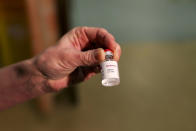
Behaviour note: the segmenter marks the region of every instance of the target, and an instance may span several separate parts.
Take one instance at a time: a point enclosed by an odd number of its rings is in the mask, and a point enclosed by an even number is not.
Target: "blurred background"
[[[68,88],[59,93],[49,94],[14,107],[5,111],[0,112],[0,130],[5,131],[27,131],[54,131],[58,130],[79,131],[106,131],[110,130],[115,131],[194,131],[196,130],[196,63],[196,0],[93,0],[0,0],[0,67],[2,67],[32,57],[51,45],[56,43],[57,40],[70,29],[76,26],[92,26],[103,27],[113,34],[122,47],[122,56],[119,63],[121,83],[118,87],[106,88],[101,87],[101,78],[99,74],[88,81]]]

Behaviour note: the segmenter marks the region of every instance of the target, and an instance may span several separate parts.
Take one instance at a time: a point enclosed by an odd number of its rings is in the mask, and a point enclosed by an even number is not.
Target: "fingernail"
[[[119,48],[116,48],[114,54],[114,59],[118,61],[119,60],[118,49]]]
[[[96,48],[95,57],[99,62],[100,62],[104,61],[105,57],[105,54],[103,49],[102,48],[98,48],[97,50]]]

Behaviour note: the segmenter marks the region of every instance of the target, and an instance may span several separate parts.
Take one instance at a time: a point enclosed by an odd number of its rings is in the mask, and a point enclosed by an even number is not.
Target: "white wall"
[[[73,26],[79,26],[83,25],[92,26],[99,26],[107,28],[111,32],[113,33],[119,42],[142,41],[167,40],[177,40],[196,39],[196,0],[72,0],[72,19]]]

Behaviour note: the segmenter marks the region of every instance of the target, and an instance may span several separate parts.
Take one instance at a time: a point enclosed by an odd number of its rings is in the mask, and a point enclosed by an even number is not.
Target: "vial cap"
[[[104,49],[105,52],[109,51],[112,52],[112,50],[108,49]]]
[[[113,57],[113,52],[109,49],[105,49],[104,51],[106,55],[112,55]]]

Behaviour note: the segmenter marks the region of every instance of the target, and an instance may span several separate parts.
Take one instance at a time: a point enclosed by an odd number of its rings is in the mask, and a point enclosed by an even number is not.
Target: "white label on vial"
[[[119,78],[119,76],[118,65],[116,61],[105,61],[101,63],[102,73],[102,79],[113,78]]]

